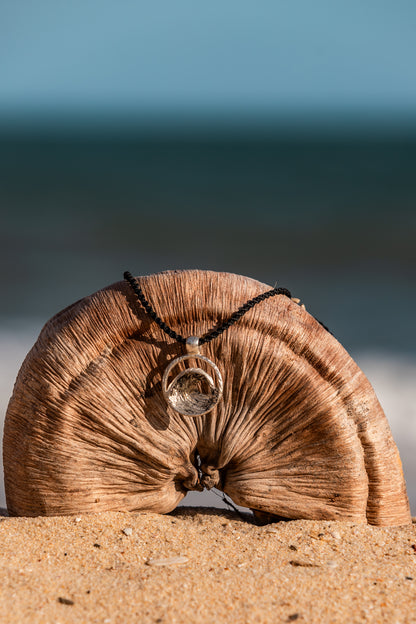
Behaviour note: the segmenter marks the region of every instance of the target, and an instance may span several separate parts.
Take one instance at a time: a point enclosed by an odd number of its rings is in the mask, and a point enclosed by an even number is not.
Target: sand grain
[[[260,526],[243,521],[239,516],[226,512],[182,508],[169,515],[120,513],[115,512],[73,517],[5,518],[0,521],[0,556],[2,575],[0,590],[0,621],[8,623],[88,623],[123,624],[131,622],[149,623],[214,622],[252,623],[285,622],[393,622],[407,623],[416,622],[416,525],[393,528],[381,528],[344,522],[292,521]]]

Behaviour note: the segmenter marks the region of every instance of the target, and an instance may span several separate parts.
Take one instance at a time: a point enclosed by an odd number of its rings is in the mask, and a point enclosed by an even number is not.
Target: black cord
[[[186,343],[186,338],[177,333],[173,330],[165,323],[160,318],[153,309],[150,304],[145,297],[142,290],[137,281],[131,274],[130,272],[126,271],[124,274],[124,278],[130,285],[141,303],[149,315],[157,324],[160,328],[172,338],[177,341],[181,343]]]
[[[251,299],[244,304],[235,312],[218,328],[212,330],[199,339],[199,344],[201,345],[209,342],[220,335],[237,321],[247,312],[257,304],[273,296],[281,294],[291,298],[291,293],[287,289],[278,287],[280,288],[275,288]]]
[[[209,342],[220,335],[235,323],[247,312],[257,304],[271,297],[278,295],[283,295],[291,298],[291,294],[289,290],[279,287],[270,290],[249,300],[236,311],[221,325],[217,328],[214,328],[199,339],[199,344],[202,345]],[[159,317],[145,297],[140,285],[130,272],[126,271],[123,278],[128,282],[146,311],[149,315],[165,333],[175,340],[181,343],[186,343],[186,338],[174,331],[165,323]]]

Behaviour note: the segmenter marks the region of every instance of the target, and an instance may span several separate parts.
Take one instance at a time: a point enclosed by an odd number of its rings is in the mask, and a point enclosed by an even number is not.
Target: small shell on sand
[[[162,566],[181,565],[186,563],[190,560],[184,556],[174,556],[176,557],[164,558],[152,558],[147,560],[145,564],[152,566]]]

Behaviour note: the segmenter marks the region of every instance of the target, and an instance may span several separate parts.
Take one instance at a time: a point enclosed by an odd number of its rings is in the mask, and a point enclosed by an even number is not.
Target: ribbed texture
[[[345,519],[382,525],[399,525],[411,521],[399,455],[385,416],[367,379],[342,346],[313,317],[286,296],[271,297],[246,312],[230,329],[204,345],[201,351],[219,367],[224,380],[224,396],[213,412],[193,419],[181,416],[168,407],[161,392],[161,377],[168,363],[183,352],[183,347],[154,323],[128,284],[124,280],[79,301],[49,321],[22,366],[7,413],[4,434],[4,468],[7,502],[11,515],[53,515],[110,510],[150,510],[163,513],[172,510],[189,490],[216,485],[232,497],[234,502],[269,514],[292,518]],[[243,276],[205,271],[172,271],[136,279],[162,320],[178,335],[203,336],[224,323],[242,306],[271,288]],[[197,470],[197,451],[201,457],[202,483]]]

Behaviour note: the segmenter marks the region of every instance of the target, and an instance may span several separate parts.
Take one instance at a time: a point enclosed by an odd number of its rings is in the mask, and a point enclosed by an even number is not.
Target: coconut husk
[[[201,416],[189,417],[175,411],[167,402],[161,387],[163,372],[173,359],[183,354],[182,346],[163,332],[140,305],[129,285],[123,280],[77,302],[50,319],[21,367],[6,416],[3,447],[6,496],[9,515],[59,515],[112,510],[170,512],[190,490],[216,486],[230,496],[234,502],[268,516],[311,519],[345,519],[380,525],[399,525],[411,522],[400,458],[386,418],[368,379],[338,341],[312,315],[288,297],[280,294],[256,305],[226,331],[200,349],[218,367],[224,380],[223,394],[214,409]],[[173,271],[137,278],[145,296],[166,324],[184,336],[201,336],[224,321],[245,302],[271,288],[255,280],[234,274],[196,271]]]

